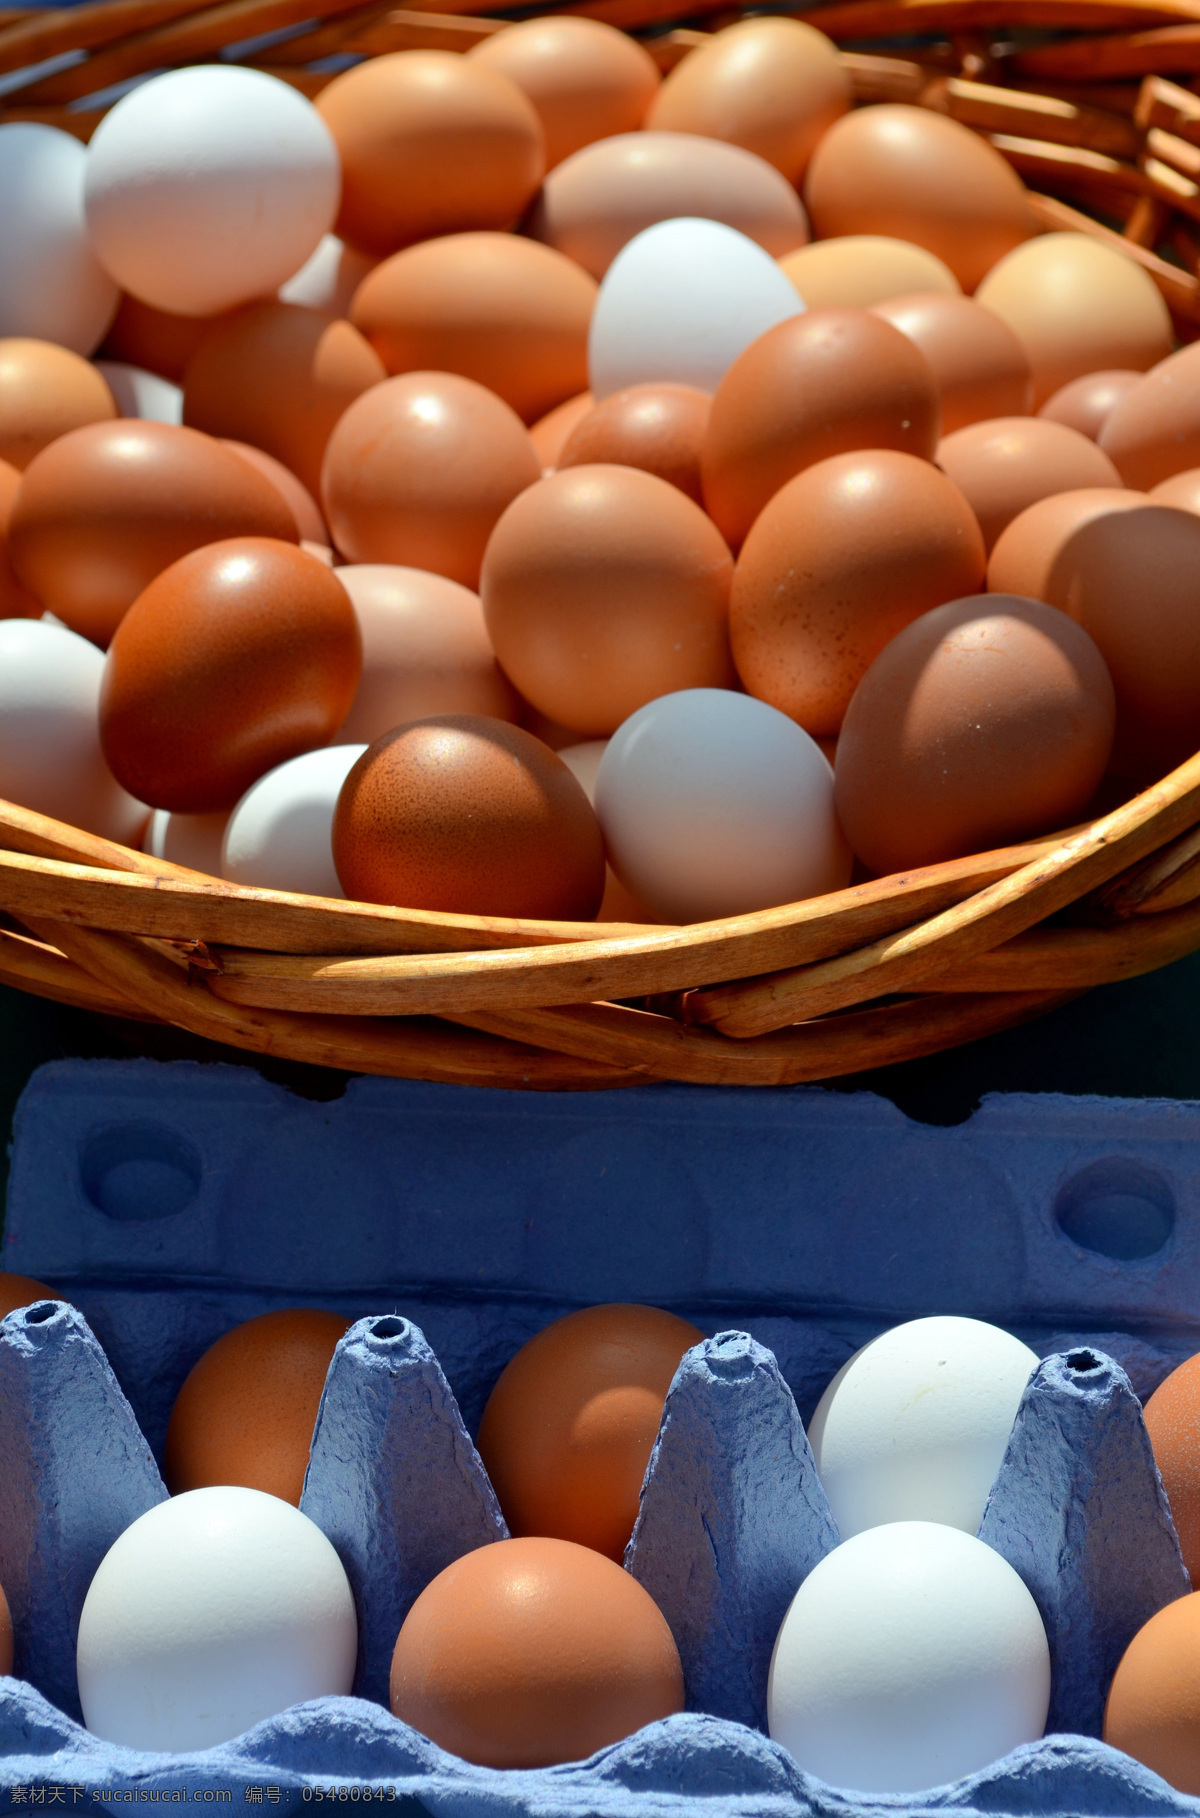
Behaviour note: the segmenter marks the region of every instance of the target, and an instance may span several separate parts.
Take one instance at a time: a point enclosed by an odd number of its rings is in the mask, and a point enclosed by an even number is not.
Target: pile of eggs
[[[835,47],[805,22],[757,17],[719,30],[663,77],[643,45],[596,20],[552,17],[499,28],[466,54],[412,50],[357,62],[310,99],[265,72],[231,64],[159,73],[119,99],[86,147],[53,127],[10,122],[0,136],[0,797],[235,883],[447,912],[678,924],[773,907],[885,874],[1065,827],[1160,776],[1200,746],[1200,656],[1192,595],[1200,548],[1200,347],[1175,348],[1166,303],[1137,262],[1086,233],[1040,233],[1020,179],[987,140],[937,112],[893,104],[855,108]]]

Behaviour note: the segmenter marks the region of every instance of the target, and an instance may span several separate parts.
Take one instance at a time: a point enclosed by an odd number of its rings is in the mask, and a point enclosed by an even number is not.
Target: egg
[[[767,1692],[768,1730],[804,1771],[834,1786],[888,1794],[914,1793],[984,1770],[1018,1746],[1039,1739],[1046,1726],[1051,1685],[1049,1648],[1038,1608],[1020,1577],[1002,1556],[970,1534],[923,1520],[903,1520],[858,1534],[826,1554],[804,1581],[788,1608],[773,1650]]]
[[[279,289],[278,296],[281,302],[313,308],[333,317],[348,317],[351,302],[358,287],[375,265],[375,259],[347,245],[333,233],[326,233],[309,258]]]
[[[372,744],[347,775],[333,819],[333,855],[340,882],[350,899],[457,913],[590,921],[599,907],[604,885],[604,847],[593,810],[568,768],[532,734],[501,720],[469,715],[437,715],[400,726]]]
[[[947,603],[911,623],[873,660],[847,708],[837,748],[835,794],[838,816],[854,851],[868,868],[881,876],[1000,847],[1079,822],[1106,771],[1114,738],[1114,686],[1097,643],[1065,614],[1036,600],[1005,594],[989,594]]]
[[[105,657],[93,644],[62,626],[26,618],[0,619],[0,798],[119,843],[136,846],[144,828],[149,810],[120,786],[104,759],[98,732],[98,707]]]
[[[609,863],[606,867],[604,894],[596,918],[597,922],[618,922],[647,925],[655,920],[648,908],[619,880]],[[556,747],[559,755],[583,789],[590,803],[595,806],[595,782],[600,761],[607,747],[607,740],[592,740]]]
[[[43,1282],[20,1274],[0,1271],[0,1319],[17,1310],[42,1300],[61,1300],[63,1296]],[[3,1623],[3,1615],[0,1613],[0,1629]]]
[[[1103,1741],[1147,1767],[1182,1794],[1200,1793],[1200,1591],[1168,1603],[1146,1622],[1130,1642],[1118,1666],[1107,1699],[1103,1727]]]
[[[391,374],[427,369],[455,373],[475,380],[505,400],[528,423],[587,387],[587,333],[597,293],[596,282],[573,261],[549,247],[515,235],[481,232],[445,236],[401,251],[377,266],[356,293],[350,315]]]
[[[592,412],[595,402],[590,391],[585,391],[554,408],[530,427],[530,435],[544,470],[554,470],[559,454],[575,425]]]
[[[658,67],[647,50],[630,35],[596,19],[553,15],[510,24],[471,47],[466,57],[511,79],[531,101],[545,132],[547,172],[584,145],[640,128],[661,81]]]
[[[1120,487],[1122,477],[1108,457],[1089,438],[1062,424],[1030,417],[1015,416],[977,421],[943,438],[937,449],[936,462],[954,482],[973,508],[989,552],[1006,526],[1031,504],[1059,493],[1088,488]]]
[[[1151,489],[1148,496],[1154,502],[1200,513],[1200,468],[1195,468],[1172,476]],[[0,517],[4,508],[0,503]]]
[[[252,785],[229,816],[222,843],[220,875],[239,885],[328,898],[344,896],[333,862],[331,837],[333,818],[339,795],[349,771],[367,749],[366,743],[345,743],[304,753],[268,772]]]
[[[508,507],[492,535],[483,564],[480,589],[487,626],[499,663],[522,695],[548,717],[591,737],[609,734],[646,701],[681,688],[733,686],[728,637],[728,605],[733,559],[715,526],[689,497],[656,475],[615,465],[569,467],[529,488]]]
[[[1094,520],[1116,512],[1134,511],[1146,503],[1146,495],[1115,487],[1092,487],[1058,493],[1038,501],[1021,512],[1002,533],[989,557],[987,579],[989,591],[1042,599],[1065,610],[1068,596],[1060,582],[1056,567],[1078,533]]]
[[[714,395],[701,455],[704,503],[730,545],[740,546],[763,507],[795,474],[829,457],[863,449],[889,449],[931,460],[938,443],[940,412],[937,382],[932,367],[919,348],[896,328],[863,310],[811,310],[760,335],[730,366]]]
[[[847,235],[829,240],[819,240],[782,256],[779,263],[807,305],[812,308],[840,307],[867,308],[894,296],[934,292],[961,295],[958,280],[946,264],[923,247],[884,235]]]
[[[999,259],[1035,234],[1036,224],[1020,179],[997,150],[959,121],[926,109],[891,103],[860,108],[835,122],[823,136],[809,163],[803,194],[817,239],[847,235],[882,234],[916,243],[944,261],[965,291],[972,292]]]
[[[123,294],[115,317],[100,351],[105,358],[143,368],[180,386],[190,357],[220,316],[186,316],[158,309],[128,294]]]
[[[851,83],[832,41],[808,23],[785,17],[759,17],[728,25],[687,54],[667,76],[645,119],[648,129],[697,134],[739,145],[765,159],[792,183],[799,185],[815,145],[833,122],[849,111],[852,101]]]
[[[1029,414],[1033,399],[1033,380],[1029,359],[1015,334],[1001,318],[973,299],[936,290],[891,298],[874,306],[874,313],[905,334],[922,351],[934,371],[941,407],[941,434],[946,435],[969,424],[985,419]]]
[[[165,1443],[164,1476],[172,1495],[221,1484],[238,1485],[274,1496],[298,1507],[319,1403],[334,1352],[350,1322],[331,1313],[311,1308],[288,1308],[262,1314],[230,1329],[214,1342],[193,1365],[174,1400]]]
[[[1024,345],[1033,371],[1037,407],[1067,383],[1104,368],[1149,369],[1172,352],[1173,336],[1168,307],[1152,278],[1132,258],[1090,235],[1065,231],[1041,235],[1012,250],[991,269],[978,287],[978,300],[1006,321]]]
[[[610,395],[573,426],[557,456],[559,469],[586,464],[618,464],[639,468],[669,482],[701,505],[700,453],[711,404],[711,395],[688,385],[638,385]]]
[[[271,300],[254,303],[214,325],[190,359],[184,379],[184,422],[209,434],[254,444],[290,468],[312,494],[319,490],[324,453],[333,428],[349,406],[386,376],[382,361],[349,321],[331,320],[319,311]]]
[[[0,459],[22,471],[38,452],[54,440],[79,427],[115,419],[119,414],[111,391],[96,368],[73,352],[40,339],[0,338]]]
[[[553,1538],[513,1538],[465,1554],[436,1576],[413,1604],[397,1638],[391,1666],[390,1697],[392,1713],[454,1755],[486,1767],[528,1768],[584,1759],[684,1707],[684,1685],[678,1651],[664,1617],[644,1588],[612,1561],[573,1543]]]
[[[814,740],[782,712],[748,696],[715,689],[693,689],[665,695],[634,712],[611,738],[598,769],[595,800],[610,861],[620,880],[664,922],[688,923],[747,913],[842,889],[850,882],[852,858],[835,813],[832,769]]]
[[[90,354],[102,340],[118,306],[118,287],[98,261],[89,240],[84,214],[84,176],[89,154],[76,136],[46,124],[18,120],[0,125],[0,239],[5,255],[0,270],[0,336],[35,336],[64,346],[81,355]]]
[[[588,359],[590,388],[597,401],[635,384],[672,381],[712,392],[738,355],[768,329],[803,312],[803,305],[780,268],[753,241],[716,221],[680,218],[649,227],[621,249],[603,279],[590,325]]]
[[[225,809],[205,814],[185,814],[156,809],[150,817],[142,847],[147,854],[213,877],[221,876],[221,848],[230,813]]]
[[[892,449],[836,456],[812,465],[781,488],[760,513],[739,554],[730,598],[730,637],[738,673],[747,691],[792,717],[815,738],[837,734],[854,691],[871,662],[898,631],[935,606],[975,591],[982,584],[986,553],[970,506],[952,482],[928,462]]]
[[[1200,465],[1200,344],[1192,343],[1163,359],[1114,405],[1100,433],[1099,445],[1112,461],[1126,486],[1148,490],[1170,477]]]
[[[40,600],[23,587],[14,570],[8,551],[7,539],[11,508],[21,481],[21,473],[6,462],[0,460],[0,618],[41,618],[44,609]]]
[[[309,257],[332,224],[339,193],[338,147],[311,102],[295,88],[259,70],[237,65],[206,64],[166,71],[124,94],[101,120],[88,145],[84,192],[87,228],[93,248],[108,273],[123,289],[162,310],[197,316],[213,314],[277,289]]]
[[[302,1702],[350,1693],[357,1655],[357,1618],[348,1579],[331,1543],[314,1523],[286,1502],[253,1489],[227,1485],[196,1490],[158,1503],[125,1529],[100,1561],[82,1606],[77,1643],[78,1686],[85,1724],[95,1736],[129,1749],[181,1752],[209,1749]]]
[[[313,496],[295,474],[281,462],[261,449],[236,440],[223,439],[221,445],[245,461],[273,485],[283,499],[291,514],[300,543],[324,547],[328,545],[329,533]]]
[[[183,422],[183,394],[179,387],[156,374],[135,366],[115,361],[97,360],[95,364],[113,396],[120,417],[155,421],[177,426]]]
[[[808,220],[794,188],[766,161],[740,147],[674,132],[642,132],[615,135],[583,148],[550,172],[530,213],[525,230],[575,260],[596,278],[601,280],[621,249],[650,226],[681,218],[701,218],[728,226],[776,257],[808,242]]]
[[[292,756],[327,743],[343,723],[357,689],[361,668],[361,640],[353,608],[337,577],[317,559],[289,544],[258,537],[239,537],[197,549],[166,568],[139,596],[117,629],[105,663],[99,725],[105,754],[115,774],[156,807],[196,814],[231,807],[257,778]]]
[[[316,104],[336,143],[342,166],[342,194],[334,231],[363,254],[379,258],[421,239],[475,229],[508,230],[519,220],[537,190],[545,169],[545,136],[536,111],[521,89],[502,73],[449,51],[411,50],[372,57],[339,74],[321,91]]]
[[[1037,414],[1045,419],[1063,423],[1096,441],[1116,404],[1142,379],[1142,372],[1119,369],[1093,372],[1069,381],[1045,400]]]
[[[231,537],[254,536],[299,541],[293,515],[274,485],[214,441],[192,429],[123,419],[73,430],[37,455],[26,470],[11,511],[8,536],[11,559],[21,581],[61,622],[106,647],[133,601],[158,574],[193,549]]]
[[[0,1676],[12,1675],[14,1664],[14,1638],[12,1621],[8,1603],[2,1586],[0,1586]]]
[[[512,500],[541,476],[541,464],[528,432],[512,408],[475,381],[451,374],[420,372],[394,377],[364,393],[342,416],[328,442],[320,491],[326,518],[338,549],[353,564],[383,563],[428,569],[472,588],[477,587],[484,549],[498,519]]]
[[[435,714],[472,714],[516,721],[521,704],[495,658],[478,595],[446,578],[420,569],[382,565],[343,566],[336,571],[354,606],[363,642],[362,676],[356,698],[338,735],[339,741],[371,743],[398,725]]]
[[[639,1304],[611,1304],[582,1308],[540,1329],[508,1362],[492,1390],[480,1424],[477,1444],[511,1531],[516,1535],[546,1535],[588,1547],[620,1563],[637,1517],[639,1496],[670,1384],[685,1353],[705,1337],[694,1325],[668,1312]]]
[[[1185,1565],[1192,1582],[1200,1577],[1200,1363],[1200,1355],[1188,1359],[1169,1374],[1144,1405],[1144,1417],[1155,1460],[1167,1494]],[[1200,1762],[1200,1713],[1198,1709],[1197,1756]]]

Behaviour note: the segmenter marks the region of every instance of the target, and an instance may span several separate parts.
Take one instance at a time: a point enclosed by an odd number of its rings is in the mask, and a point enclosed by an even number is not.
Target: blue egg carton
[[[1190,1589],[1138,1404],[1200,1341],[1200,1105],[1015,1095],[990,1097],[963,1126],[922,1127],[876,1097],[798,1088],[731,1092],[664,1085],[593,1095],[532,1095],[363,1078],[331,1104],[300,1099],[237,1066],[61,1062],[37,1072],[18,1106],[1,1266],[49,1281],[72,1302],[42,1302],[0,1321],[0,1574],[15,1620],[18,1678],[0,1679],[0,1805],[397,1803],[440,1818],[798,1818],[798,1814],[1199,1814],[1200,1805],[1097,1740],[1110,1677],[1129,1639],[1157,1608]],[[1031,1587],[1047,1628],[1054,1677],[1048,1736],[974,1776],[917,1796],[859,1795],[807,1777],[765,1734],[766,1673],[777,1625],[802,1578],[838,1539],[801,1424],[846,1356],[888,1325],[935,1311],[984,1318],[1020,1334],[1043,1358],[1027,1389],[979,1530]],[[671,1307],[711,1335],[686,1355],[669,1393],[626,1563],[663,1609],[681,1651],[689,1708],[580,1763],[528,1772],[479,1769],[445,1754],[386,1710],[390,1649],[411,1602],[445,1564],[506,1531],[471,1438],[493,1381],[526,1337],[572,1307],[613,1299]],[[188,1369],[218,1334],[257,1312],[304,1303],[354,1319],[330,1366],[301,1505],[339,1550],[360,1609],[355,1695],[299,1705],[218,1748],[192,1755],[144,1755],[99,1741],[81,1728],[73,1659],[79,1612],[94,1569],[119,1532],[166,1494],[158,1468],[171,1403]]]

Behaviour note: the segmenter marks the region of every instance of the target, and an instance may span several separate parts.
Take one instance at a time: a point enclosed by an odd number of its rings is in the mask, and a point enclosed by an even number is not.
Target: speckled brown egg
[[[731,686],[734,679],[728,644],[728,602],[733,560],[718,530],[695,503],[669,482],[634,468],[606,464],[566,468],[528,489],[504,512],[488,545],[479,585],[488,629],[500,663],[519,691],[538,711],[588,737],[610,734],[638,707],[663,694],[686,688]]]
[[[869,869],[882,875],[998,847],[1078,821],[1104,775],[1113,738],[1114,692],[1103,659],[1092,640],[1068,617],[1036,600],[989,594],[946,603],[909,625],[877,656],[854,693],[839,736],[835,774],[836,811],[853,850]]]
[[[926,109],[897,103],[860,108],[835,122],[822,138],[810,161],[803,191],[815,235],[820,239],[850,234],[882,234],[910,240],[934,253],[953,271],[963,289],[970,293],[1000,258],[1037,231],[1021,180],[997,150],[960,122]]]
[[[598,286],[588,273],[555,249],[509,233],[447,235],[401,251],[374,268],[356,291],[350,315],[391,374],[427,369],[460,374],[480,383],[505,400],[528,423],[587,388],[587,335]]]
[[[711,395],[687,385],[666,383],[638,385],[608,396],[574,426],[558,455],[557,466],[562,469],[585,464],[620,464],[655,474],[703,505],[700,471],[700,454],[711,405]]]
[[[584,391],[555,408],[530,427],[530,435],[544,470],[554,470],[560,453],[574,427],[588,415],[594,407],[595,399],[590,391]]]
[[[200,814],[233,806],[254,780],[287,759],[329,742],[344,721],[355,696],[361,674],[361,639],[353,605],[334,573],[315,557],[285,542],[245,537],[209,545],[181,558],[153,580],[122,619],[108,653],[100,700],[101,744],[110,767],[131,794],[157,808]]]
[[[425,568],[475,589],[486,544],[499,517],[514,498],[541,476],[542,466],[527,430],[510,406],[473,380],[447,373],[417,372],[392,378],[363,395],[345,412],[329,441],[320,488],[326,518],[338,549],[353,563],[379,562]]]
[[[437,715],[396,728],[372,744],[349,773],[340,795],[333,823],[333,855],[339,878],[350,899],[458,913],[571,920],[592,920],[603,895],[605,857],[600,827],[584,792],[562,760],[527,731],[503,721],[474,715]]]
[[[314,102],[337,144],[343,171],[342,199],[334,231],[359,251],[379,258],[428,237],[477,229],[506,230],[515,224],[536,192],[545,168],[545,135],[535,109],[521,89],[503,73],[450,51],[410,50],[372,57],[337,75]]]
[[[290,510],[301,542],[328,546],[329,533],[313,496],[295,474],[281,462],[261,449],[233,439],[223,438],[221,445],[245,460],[275,487]]]
[[[0,1676],[11,1675],[14,1664],[14,1636],[12,1620],[7,1599],[2,1586],[0,1586]]]
[[[618,1565],[583,1547],[555,1539],[513,1538],[464,1554],[438,1575],[414,1602],[397,1638],[391,1666],[390,1701],[393,1714],[460,1759],[495,1768],[533,1768],[580,1760],[683,1708],[684,1686],[678,1651],[664,1617],[645,1589]]]
[[[350,1322],[329,1312],[306,1308],[292,1308],[266,1313],[238,1325],[216,1340],[192,1367],[174,1402],[166,1438],[163,1473],[172,1495],[216,1485],[235,1485],[260,1490],[298,1506],[320,1399],[334,1351]]]
[[[1183,1794],[1200,1794],[1200,1593],[1194,1592],[1165,1605],[1142,1626],[1127,1647],[1114,1675],[1104,1714],[1103,1741],[1142,1764]]]
[[[42,1300],[60,1300],[65,1298],[57,1290],[38,1280],[16,1273],[0,1271],[0,1318],[4,1318],[11,1312]]]
[[[10,512],[9,545],[13,565],[22,583],[69,627],[106,648],[128,608],[154,577],[191,550],[232,537],[255,536],[298,542],[294,516],[275,486],[215,440],[195,430],[148,421],[122,420],[75,429],[38,454],[26,471]]]
[[[703,1341],[703,1334],[689,1322],[653,1307],[631,1303],[588,1307],[555,1321],[535,1334],[508,1363],[491,1392],[479,1429],[478,1446],[511,1532],[518,1535],[546,1535],[577,1542],[620,1562],[637,1516],[639,1496],[670,1384],[686,1351]]]
[[[128,363],[166,378],[181,386],[187,365],[206,334],[224,316],[204,317],[187,317],[160,310],[125,293],[121,298],[116,316],[97,357]]]
[[[12,565],[8,550],[8,528],[12,505],[22,478],[19,471],[6,462],[0,460],[0,618],[26,617],[39,618],[44,610],[42,603],[21,584]]]
[[[748,691],[788,714],[815,737],[836,735],[854,690],[881,649],[912,620],[945,602],[977,591],[984,576],[985,554],[979,528],[963,495],[936,467],[909,454],[885,450],[836,456],[806,469],[778,492],[758,517],[740,553],[734,578],[730,611],[731,641],[739,675]]]
[[[844,309],[812,310],[783,322],[757,338],[731,365],[714,394],[701,460],[704,499],[710,515],[733,547],[740,545],[760,511],[788,480],[816,462],[857,449],[891,449],[931,460],[938,443],[940,416],[937,382],[928,360],[910,338],[868,311]]]
[[[1041,418],[1065,424],[1096,441],[1115,406],[1144,376],[1141,372],[1121,369],[1091,372],[1066,383],[1045,400],[1037,413]]]
[[[1200,465],[1200,342],[1191,343],[1164,359],[1114,404],[1100,433],[1099,445],[1111,458],[1125,484],[1146,491],[1174,475]]]
[[[1033,405],[1033,381],[1029,360],[1015,334],[997,315],[973,299],[936,290],[890,298],[874,306],[874,312],[906,335],[920,349],[933,369],[940,399],[942,436],[983,419],[1027,414]]]
[[[596,19],[566,16],[531,18],[496,32],[471,48],[467,57],[507,76],[530,99],[545,131],[547,171],[585,144],[640,128],[661,81],[659,70],[646,48],[627,33]]]
[[[1006,417],[974,423],[943,438],[937,449],[937,463],[958,486],[973,508],[989,552],[1006,526],[1032,503],[1058,493],[1081,489],[1119,487],[1122,478],[1106,455],[1088,438],[1062,424],[1031,417]]]
[[[0,338],[0,459],[22,472],[38,452],[56,439],[82,426],[115,419],[120,414],[107,384],[95,366],[72,351],[52,343],[22,338]]]

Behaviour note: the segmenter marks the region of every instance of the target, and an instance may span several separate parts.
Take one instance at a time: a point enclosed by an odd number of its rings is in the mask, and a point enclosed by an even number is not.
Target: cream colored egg
[[[783,255],[779,262],[809,308],[838,307],[869,308],[892,297],[931,291],[960,295],[960,285],[948,266],[936,255],[910,242],[881,235],[849,235],[813,243]]]

